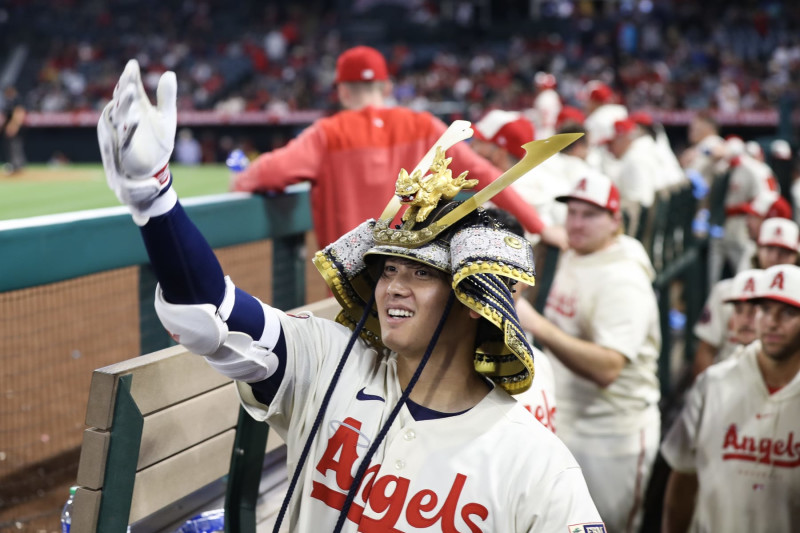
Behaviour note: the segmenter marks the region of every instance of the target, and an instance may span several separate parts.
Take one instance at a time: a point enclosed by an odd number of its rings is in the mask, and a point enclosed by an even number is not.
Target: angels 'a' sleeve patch
[[[606,533],[606,529],[603,523],[586,523],[582,524],[576,524],[568,526],[568,533]]]

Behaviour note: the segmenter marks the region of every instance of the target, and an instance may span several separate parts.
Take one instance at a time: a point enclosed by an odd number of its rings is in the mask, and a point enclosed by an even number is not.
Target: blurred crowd
[[[105,1],[35,0],[9,2],[0,14],[7,41],[27,42],[31,52],[19,86],[29,110],[48,112],[99,109],[110,96],[124,59],[136,56],[145,72],[145,83],[153,87],[162,71],[175,70],[180,80],[179,109],[260,110],[331,109],[335,104],[333,81],[337,54],[357,40],[367,40],[386,55],[395,84],[393,97],[399,104],[477,119],[487,108],[526,109],[532,104],[531,86],[536,72],[544,69],[557,77],[562,98],[573,105],[581,98],[585,81],[600,79],[618,92],[620,102],[631,108],[750,110],[773,108],[784,94],[798,93],[800,6],[790,2],[708,3],[649,0],[613,2],[570,1],[500,2],[353,1],[344,14],[339,2],[240,2],[232,4],[218,0]]]

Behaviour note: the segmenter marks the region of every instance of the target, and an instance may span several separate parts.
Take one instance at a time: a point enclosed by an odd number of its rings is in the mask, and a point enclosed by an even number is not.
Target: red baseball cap
[[[570,106],[563,106],[557,117],[557,127],[559,127],[566,122],[574,122],[580,125],[584,124],[586,116],[580,109]]]
[[[521,146],[534,140],[535,132],[533,124],[519,113],[500,110],[492,110],[474,125],[475,138],[489,142],[507,150],[510,154],[519,159],[523,158],[526,152]]]
[[[620,207],[620,199],[619,190],[609,178],[597,172],[589,172],[579,179],[573,189],[569,194],[554,198],[560,202],[566,202],[570,200],[578,200],[583,201],[610,211],[613,214],[618,212]]]
[[[586,83],[585,90],[586,96],[589,100],[601,103],[608,103],[612,101],[614,96],[613,90],[606,84],[598,80],[594,80]]]
[[[345,82],[384,81],[389,79],[388,74],[388,70],[385,58],[379,51],[371,47],[365,46],[359,46],[349,49],[344,52],[338,57],[336,65],[336,83]]]
[[[762,191],[748,204],[743,208],[747,213],[764,218],[781,218],[792,219],[792,209],[788,201],[775,191]]]
[[[614,128],[615,136],[619,136],[627,134],[633,131],[636,127],[637,123],[630,117],[614,121]]]
[[[644,126],[652,126],[654,122],[652,115],[648,112],[643,110],[639,110],[630,114],[629,117],[634,123]]]

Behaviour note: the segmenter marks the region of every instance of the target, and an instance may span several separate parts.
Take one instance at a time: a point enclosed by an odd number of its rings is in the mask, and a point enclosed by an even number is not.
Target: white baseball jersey
[[[375,454],[348,515],[344,532],[439,531],[508,532],[605,531],[577,463],[563,444],[501,388],[495,386],[479,404],[464,413],[441,419],[415,421],[405,405]],[[333,527],[361,460],[401,395],[396,372],[396,355],[382,356],[359,339],[343,369],[301,475],[290,509],[292,532],[328,531]],[[257,402],[248,384],[238,383],[243,405],[254,418],[267,421],[287,443],[289,473],[294,470],[331,378],[352,331],[327,319],[290,317],[279,312],[287,347],[287,364],[282,382],[270,406]]]
[[[635,139],[620,160],[619,177],[617,181],[621,200],[649,207],[654,203],[656,191],[666,186],[666,182],[655,143],[651,137],[645,135]]]
[[[720,361],[728,358],[738,344],[732,339],[730,328],[730,322],[733,312],[733,304],[724,302],[730,295],[733,280],[730,278],[716,282],[709,293],[700,317],[693,330],[694,336],[719,349],[714,361]]]
[[[540,422],[553,432],[556,433],[556,404],[555,385],[552,367],[547,355],[533,347],[534,356],[535,374],[532,385],[527,391],[515,395],[514,398],[519,402]]]
[[[675,471],[698,474],[699,484],[695,510],[690,531],[737,531],[757,533],[796,531],[800,520],[800,396],[800,375],[796,375],[788,385],[770,395],[757,364],[757,355],[761,343],[757,341],[745,348],[740,356],[710,367],[700,375],[688,395],[682,412],[668,433],[662,445],[662,454]]]
[[[760,193],[766,191],[779,191],[778,184],[769,166],[762,162],[744,153],[731,162],[731,173],[728,187],[724,202],[726,208],[741,206],[750,202]]]
[[[572,190],[575,180],[569,176],[568,166],[575,164],[569,160],[563,159],[569,157],[572,161],[576,158],[557,153],[529,171],[510,186],[529,204],[535,207],[544,222],[549,225],[563,225],[566,217],[566,204],[555,201],[556,197],[567,194]]]
[[[617,351],[628,359],[618,378],[604,390],[591,381],[578,376],[568,369],[549,353],[553,367],[559,400],[559,426],[568,427],[576,433],[606,435],[634,434],[658,414],[659,384],[656,372],[661,340],[657,303],[651,284],[655,272],[640,242],[621,234],[610,247],[581,257],[570,250],[562,254],[546,305],[545,316],[567,334]]]

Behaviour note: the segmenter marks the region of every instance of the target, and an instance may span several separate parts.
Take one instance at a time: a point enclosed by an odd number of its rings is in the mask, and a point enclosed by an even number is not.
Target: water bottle
[[[174,533],[212,533],[224,531],[224,509],[219,509],[204,512],[186,521],[182,527]]]
[[[61,519],[61,529],[62,533],[69,533],[71,526],[71,520],[74,497],[78,486],[74,486],[69,488],[69,496],[62,510]]]

